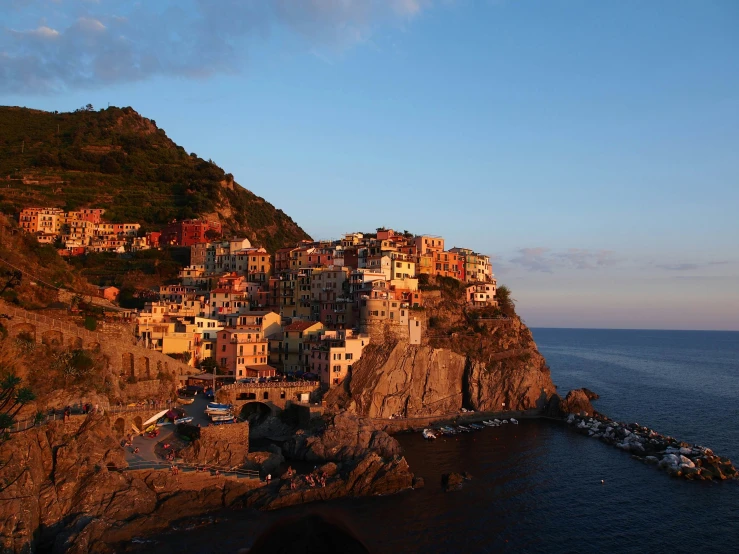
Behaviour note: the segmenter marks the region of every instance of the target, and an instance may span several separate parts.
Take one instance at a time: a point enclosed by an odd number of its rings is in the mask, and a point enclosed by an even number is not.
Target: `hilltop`
[[[55,113],[16,107],[0,107],[0,211],[12,216],[25,207],[38,206],[58,207],[69,210],[92,207],[105,208],[105,220],[112,222],[139,222],[145,230],[157,230],[174,219],[205,217],[220,220],[225,235],[243,236],[271,251],[309,237],[290,217],[265,200],[235,182],[233,176],[209,160],[205,160],[175,144],[155,122],[142,116],[130,107],[122,108],[112,107],[94,112],[91,107],[69,113]]]

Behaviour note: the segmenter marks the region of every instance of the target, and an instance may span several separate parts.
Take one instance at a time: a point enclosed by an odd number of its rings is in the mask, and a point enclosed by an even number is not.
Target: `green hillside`
[[[155,122],[141,116],[131,108],[110,108],[98,111],[82,110],[71,113],[53,113],[14,107],[0,107],[0,210],[7,214],[16,214],[22,208],[32,206],[53,206],[71,210],[86,207],[101,207],[106,209],[105,219],[112,222],[139,222],[146,230],[156,230],[172,220],[202,216],[217,217],[222,223],[225,235],[245,236],[272,251],[309,236],[289,217],[262,198],[236,184],[232,176],[216,165],[187,152],[168,138]]]

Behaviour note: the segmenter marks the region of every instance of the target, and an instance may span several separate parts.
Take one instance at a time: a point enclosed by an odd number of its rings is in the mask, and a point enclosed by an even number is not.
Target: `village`
[[[300,379],[320,381],[323,389],[339,386],[359,360],[366,346],[392,335],[406,339],[411,344],[421,344],[425,328],[423,284],[431,278],[452,278],[464,284],[468,306],[496,308],[496,283],[489,257],[466,248],[447,248],[441,236],[419,235],[379,227],[375,233],[346,233],[339,241],[305,241],[276,251],[274,255],[244,238],[220,239],[221,229],[217,222],[190,220],[169,223],[161,232],[142,233],[138,223],[114,224],[100,221],[105,210],[93,208],[70,213],[54,208],[29,208],[22,211],[19,218],[21,228],[36,235],[40,243],[55,244],[62,255],[82,255],[88,252],[127,252],[170,245],[190,248],[190,263],[179,272],[179,283],[158,286],[158,299],[147,303],[136,315],[136,332],[140,344],[201,370],[203,381],[217,377],[220,382]],[[115,302],[117,288],[102,287],[102,296]]]

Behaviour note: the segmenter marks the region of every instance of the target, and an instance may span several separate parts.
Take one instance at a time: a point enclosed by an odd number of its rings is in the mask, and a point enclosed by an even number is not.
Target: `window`
[[[224,345],[226,344],[222,345],[222,352],[225,352],[226,350],[226,345]]]
[[[339,365],[334,365],[333,370],[334,373],[340,373],[341,371],[341,366]]]
[[[352,360],[353,358],[353,354],[351,353],[346,353],[345,355],[345,359],[348,360]]]

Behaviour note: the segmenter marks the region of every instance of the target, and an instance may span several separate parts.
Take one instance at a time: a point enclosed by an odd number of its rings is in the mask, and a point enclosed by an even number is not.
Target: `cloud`
[[[553,273],[555,269],[594,269],[614,265],[617,261],[612,251],[606,250],[591,251],[593,250],[571,248],[564,251],[553,251],[546,247],[520,248],[517,256],[508,260],[513,264],[520,266],[530,271],[538,272]]]
[[[722,265],[733,263],[727,260],[721,260],[719,261],[715,261],[696,263],[669,263],[655,264],[658,268],[670,271],[683,271],[694,270],[711,266]]]
[[[203,78],[216,74],[235,73],[244,67],[251,41],[263,39],[276,29],[284,29],[303,38],[308,44],[307,51],[323,48],[343,50],[369,40],[376,26],[386,23],[402,23],[418,16],[433,0],[218,0],[204,0],[148,2],[130,2],[126,0],[109,0],[105,2],[55,3],[53,10],[45,0],[10,0],[10,17],[0,24],[0,94],[21,93],[53,93],[69,89],[88,88],[119,82],[128,82],[156,76]],[[36,22],[24,28],[23,23]]]

